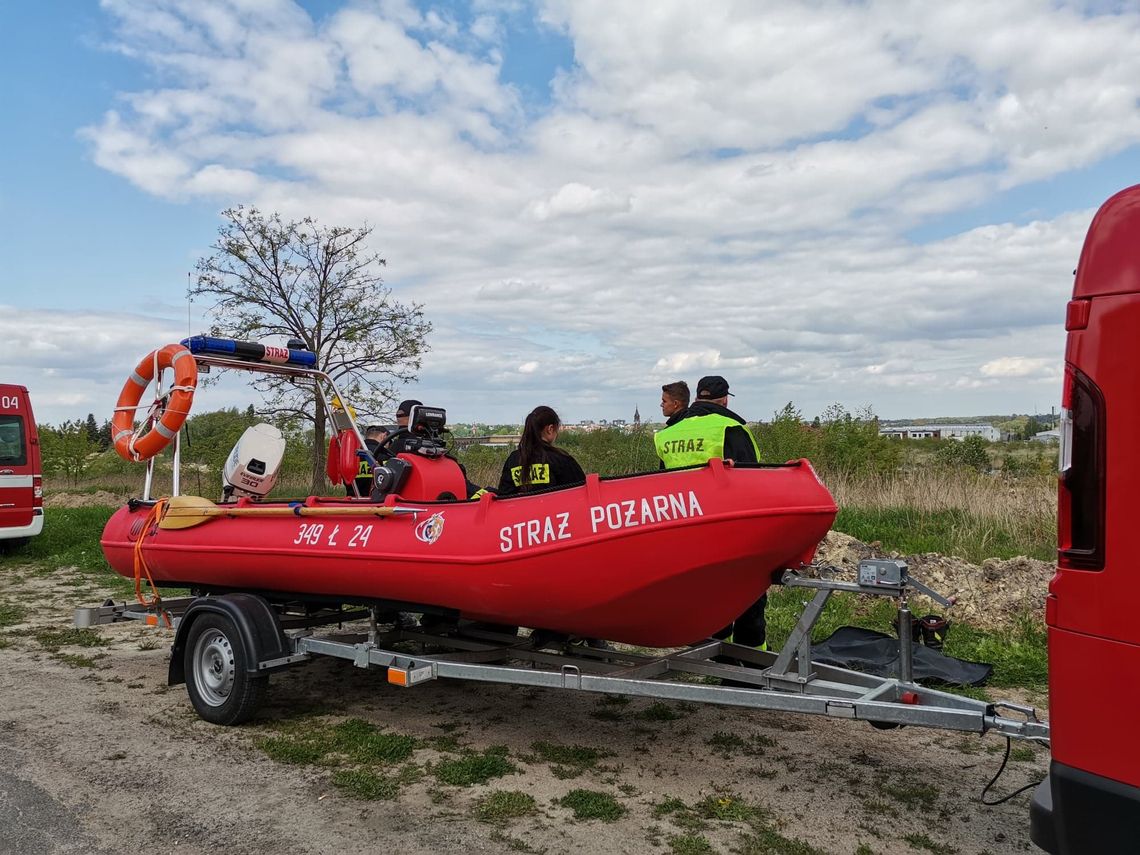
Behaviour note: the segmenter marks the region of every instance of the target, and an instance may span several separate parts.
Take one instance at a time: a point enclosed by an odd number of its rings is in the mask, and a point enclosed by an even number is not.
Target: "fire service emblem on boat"
[[[423,522],[418,524],[415,529],[415,535],[417,539],[429,545],[433,544],[439,539],[443,532],[444,524],[443,512],[437,512]]]

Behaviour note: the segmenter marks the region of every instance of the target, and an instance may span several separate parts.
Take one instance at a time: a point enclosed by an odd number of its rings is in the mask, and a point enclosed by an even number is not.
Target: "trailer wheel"
[[[247,673],[249,654],[233,621],[223,614],[206,614],[198,618],[191,627],[185,648],[184,666],[189,697],[200,717],[212,723],[229,726],[245,722],[254,715],[263,702],[268,683],[268,675],[252,676]]]

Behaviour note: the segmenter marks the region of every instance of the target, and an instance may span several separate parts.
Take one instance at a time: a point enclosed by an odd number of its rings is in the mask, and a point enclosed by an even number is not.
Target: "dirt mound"
[[[45,491],[44,503],[45,507],[70,508],[104,506],[118,506],[124,504],[127,499],[105,490],[100,490],[90,493]]]
[[[842,533],[830,532],[821,543],[817,555],[818,562],[854,571],[859,561],[866,558],[903,558],[916,578],[946,596],[956,596],[958,601],[949,614],[989,629],[1007,625],[1017,616],[1027,611],[1043,617],[1048,584],[1055,571],[1053,563],[1021,556],[1009,559],[987,559],[980,566],[956,557],[930,553],[908,556],[884,552],[878,542],[867,544]],[[937,611],[943,610],[924,598],[916,597],[912,606],[915,611],[929,607]]]

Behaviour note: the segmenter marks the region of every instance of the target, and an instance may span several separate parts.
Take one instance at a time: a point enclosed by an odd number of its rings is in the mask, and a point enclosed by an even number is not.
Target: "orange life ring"
[[[197,380],[196,360],[187,348],[179,344],[171,344],[152,352],[142,359],[124,384],[117,402],[112,424],[114,446],[118,454],[126,460],[136,462],[151,459],[172,441],[184,423],[189,413]],[[151,414],[157,417],[151,429],[139,435],[133,429],[135,414],[144,391],[161,371],[170,368],[174,370],[175,381],[168,393],[156,401]]]

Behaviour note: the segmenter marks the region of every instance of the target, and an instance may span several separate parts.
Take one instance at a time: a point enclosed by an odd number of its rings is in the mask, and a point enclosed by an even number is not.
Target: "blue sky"
[[[216,234],[219,209],[238,203],[354,226],[368,221],[396,298],[422,302],[436,329],[419,382],[407,392],[443,403],[457,420],[514,421],[537,403],[553,404],[567,420],[653,414],[660,383],[718,372],[730,378],[742,413],[761,419],[790,399],[812,416],[834,400],[896,418],[1047,408],[1058,395],[1063,307],[1085,228],[1098,203],[1140,176],[1140,17],[1134,11],[1023,1],[1004,4],[789,3],[765,10],[726,3],[480,2],[465,3],[110,0],[96,5],[44,2],[12,5],[3,24],[0,221],[8,251],[0,275],[2,380],[30,386],[42,420],[108,414],[125,371],[147,350],[186,330],[185,277]],[[220,390],[215,405],[241,403],[247,391]]]

